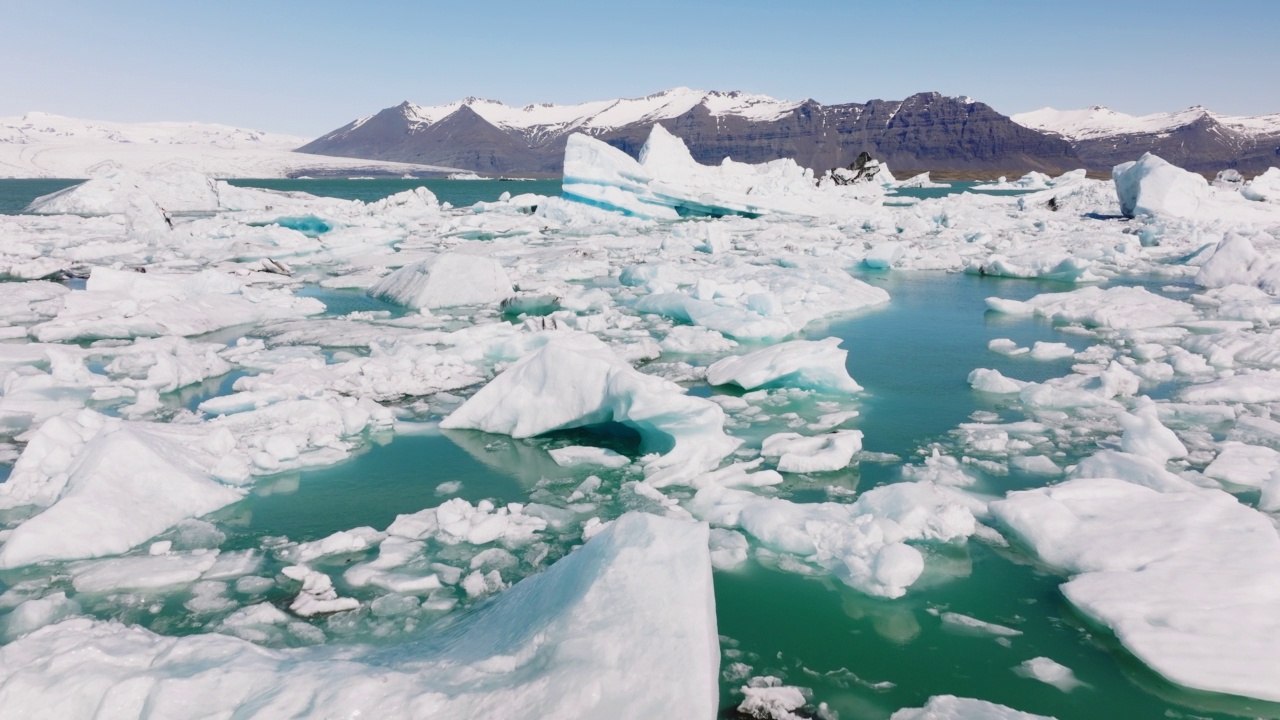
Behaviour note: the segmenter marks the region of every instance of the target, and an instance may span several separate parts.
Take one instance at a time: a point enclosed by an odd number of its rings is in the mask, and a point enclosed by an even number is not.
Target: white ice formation
[[[26,718],[202,718],[218,715],[257,718],[301,717],[318,711],[334,717],[374,713],[384,717],[499,717],[530,713],[539,717],[710,718],[717,716],[719,653],[705,526],[637,513],[619,518],[587,544],[545,572],[522,581],[470,615],[426,631],[394,651],[362,646],[336,653],[323,648],[272,651],[221,633],[170,638],[113,621],[71,619],[40,629],[0,649],[0,708],[22,708]]]
[[[674,383],[638,372],[592,335],[580,334],[554,338],[518,361],[441,422],[445,429],[472,429],[524,438],[564,429],[616,422],[632,427],[641,434],[648,452],[663,453],[644,463],[648,481],[658,487],[675,483],[686,484],[699,474],[715,468],[740,442],[723,433],[724,415],[719,405],[688,395]]]
[[[1016,492],[990,506],[996,517],[1045,562],[1074,576],[1061,588],[1070,602],[1087,616],[1111,629],[1128,650],[1170,681],[1188,688],[1280,701],[1280,589],[1273,580],[1280,571],[1280,538],[1271,520],[1222,491],[1192,487],[1164,492],[1120,479],[1081,478],[1048,488]]]
[[[863,390],[849,374],[846,368],[847,351],[839,348],[840,340],[836,337],[820,341],[794,341],[776,344],[744,355],[725,358],[707,368],[707,381],[714,386],[732,383],[748,391],[767,386],[783,386],[839,393],[854,393]]]
[[[511,297],[514,293],[507,275],[500,264],[491,259],[481,256],[446,253],[430,260],[424,260],[401,268],[381,279],[369,289],[369,294],[405,306],[417,309],[432,309],[471,305],[495,305]]]
[[[1186,217],[1193,216],[1207,197],[1209,186],[1203,177],[1177,167],[1148,152],[1137,161],[1122,164],[1115,167],[1113,173],[1122,213],[1131,217],[1138,215],[1169,215],[1175,217]]]
[[[931,698],[924,707],[899,710],[891,716],[891,720],[1054,720],[1047,717],[1018,711],[1008,707],[980,700],[950,696],[936,696]]]
[[[403,714],[714,717],[720,701],[710,568],[752,581],[778,572],[817,577],[859,618],[911,613],[897,598],[943,582],[967,582],[967,542],[1006,546],[1060,572],[1067,599],[1141,661],[1181,687],[1275,700],[1280,508],[1280,229],[1274,171],[1249,181],[1202,184],[1149,157],[1100,182],[1075,173],[1013,181],[1018,195],[958,193],[924,200],[886,194],[884,187],[822,184],[792,163],[701,165],[671,136],[657,130],[639,161],[584,136],[572,140],[565,196],[517,195],[452,209],[422,187],[370,203],[242,188],[193,174],[112,174],[38,202],[39,214],[0,216],[0,462],[13,468],[0,486],[0,707],[29,717],[209,715],[231,708],[261,718],[353,710]],[[972,340],[990,367],[963,367],[950,376],[970,418],[891,457],[878,430],[894,396],[868,368],[851,377],[887,339],[845,330],[895,307],[882,286],[930,296],[934,281],[981,284],[988,303],[954,307],[991,331]],[[311,468],[352,474],[414,442],[449,448],[503,479],[488,486],[422,452],[426,496],[386,525],[363,519],[314,531],[257,530],[274,502],[301,513],[322,493]],[[724,702],[791,714],[818,712],[836,681],[820,672],[751,684],[752,668],[725,681],[751,689]],[[938,608],[942,626],[1009,643],[1020,652],[1000,669],[1048,654],[1027,622]],[[1028,717],[981,701],[938,698],[900,717]],[[932,358],[931,340],[886,354],[908,374]],[[1063,671],[1040,657],[1023,669],[1030,677],[1063,681]],[[1042,285],[926,274],[925,270],[1056,281]],[[454,643],[433,646],[422,628],[443,619]],[[370,502],[402,503],[369,472]],[[1061,655],[1085,678],[1098,671]]]
[[[726,158],[719,166],[697,164],[682,140],[669,133],[661,124],[655,124],[638,160],[588,135],[578,133],[568,136],[564,167],[565,196],[599,207],[620,211],[635,217],[670,221],[682,216],[713,216],[738,215],[750,217],[771,214],[808,216],[857,212],[862,198],[875,199],[883,196],[883,187],[870,184],[816,187],[814,175],[788,158],[759,165],[739,163]]]

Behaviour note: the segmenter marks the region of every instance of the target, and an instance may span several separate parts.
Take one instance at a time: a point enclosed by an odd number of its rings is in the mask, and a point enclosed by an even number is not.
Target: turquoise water
[[[525,193],[553,196],[560,195],[561,180],[536,180],[518,181],[378,178],[365,180],[340,178],[317,178],[313,179],[234,179],[227,181],[234,185],[286,191],[298,191],[320,196],[371,202],[419,186],[427,187],[443,202],[448,202],[457,207],[469,206],[477,202],[490,202],[496,200],[506,191],[514,195]],[[20,213],[33,199],[82,182],[74,179],[0,179],[0,215]],[[933,198],[966,191],[975,184],[971,182],[953,182],[950,189],[907,189],[894,192],[894,196],[918,198]]]
[[[77,184],[82,181],[71,179],[0,179],[0,215],[11,215],[21,213],[29,203],[41,196],[49,194]]]
[[[1064,578],[1041,569],[1019,550],[994,548],[976,540],[962,546],[925,546],[927,573],[901,600],[883,600],[862,595],[828,576],[808,577],[765,567],[753,560],[743,570],[716,573],[715,584],[723,670],[738,661],[752,666],[751,675],[772,675],[814,690],[814,702],[826,702],[844,720],[884,720],[897,708],[922,705],[931,695],[950,694],[980,698],[1065,720],[1175,718],[1280,717],[1276,706],[1186,691],[1169,685],[1123,651],[1105,630],[1089,626],[1067,605],[1057,588]],[[849,350],[849,371],[865,388],[853,426],[865,431],[867,450],[897,454],[906,462],[918,462],[917,450],[935,441],[947,443],[947,433],[977,410],[994,411],[1011,421],[1019,415],[970,389],[965,378],[974,367],[992,367],[1020,379],[1039,380],[1069,372],[1070,359],[1047,363],[995,354],[985,348],[991,338],[1008,337],[1025,346],[1038,340],[1066,342],[1079,350],[1084,342],[1040,320],[1002,316],[986,312],[985,297],[1023,298],[1072,288],[1068,285],[938,273],[863,273],[861,277],[890,291],[890,305],[809,329],[810,337],[839,336]],[[437,505],[449,498],[558,504],[588,472],[558,469],[545,450],[563,444],[598,444],[636,456],[634,437],[577,431],[522,442],[477,432],[428,432],[374,438],[370,446],[342,465],[263,479],[247,499],[213,516],[230,538],[224,548],[255,547],[265,538],[285,536],[302,542],[361,525],[383,528],[398,515]],[[812,479],[789,476],[779,495],[799,501],[825,500],[821,487],[836,485],[863,490],[897,479],[900,462],[862,463],[861,467]],[[1043,655],[1070,667],[1085,685],[1069,693],[1013,673],[1019,663]],[[1018,629],[1023,634],[1002,645],[993,637],[946,627],[937,615],[947,610]],[[598,471],[613,499],[597,511],[607,519],[629,509],[618,489],[635,471]],[[155,617],[130,618],[167,632],[192,632],[178,604]],[[1014,475],[981,479],[992,492],[1044,482]],[[740,700],[741,679],[724,680],[720,691],[726,715]],[[561,539],[551,556],[562,554],[577,538]],[[697,394],[720,392],[696,385]]]
[[[312,195],[370,202],[417,187],[427,187],[443,202],[447,202],[456,207],[470,206],[477,202],[491,202],[497,200],[505,191],[514,195],[526,193],[554,196],[560,194],[561,182],[557,180],[538,180],[518,181],[378,178],[366,180],[338,178],[315,179],[234,179],[229,181],[232,185],[276,190],[305,192]],[[0,215],[20,214],[30,202],[38,197],[78,184],[82,180],[68,179],[0,179]]]
[[[538,180],[516,181],[379,178],[366,180],[337,178],[318,178],[314,179],[235,179],[229,181],[232,185],[276,190],[305,192],[312,195],[370,202],[420,186],[430,189],[441,202],[447,202],[456,207],[470,206],[477,202],[491,202],[497,200],[505,191],[514,195],[528,193],[552,196],[560,194],[561,184],[560,180]]]
[[[826,703],[846,719],[884,720],[898,707],[918,706],[937,693],[976,697],[1063,719],[1280,717],[1277,706],[1186,691],[1169,685],[1124,652],[1105,630],[1089,626],[1066,604],[1057,588],[1063,578],[1040,568],[1018,550],[993,548],[976,540],[960,547],[926,546],[928,574],[900,600],[870,599],[829,577],[810,577],[771,569],[753,561],[740,571],[715,573],[715,590],[724,669],[735,661],[752,665],[751,675],[777,675],[789,683],[814,689],[813,701]],[[899,465],[918,461],[918,451],[933,442],[948,443],[948,433],[979,409],[1013,421],[1021,415],[970,389],[965,378],[975,367],[990,367],[1022,380],[1040,380],[1068,373],[1071,361],[1040,362],[988,352],[987,341],[1004,336],[1026,347],[1038,340],[1064,342],[1080,350],[1087,341],[1057,332],[1047,321],[987,313],[985,297],[1024,298],[1074,288],[1066,284],[935,273],[862,273],[858,276],[889,291],[891,304],[809,328],[808,337],[840,336],[849,352],[849,371],[866,390],[857,400],[861,416],[849,424],[866,432],[866,450],[898,455],[901,462],[871,463],[816,479],[788,477],[779,494],[797,501],[824,501],[828,484],[861,491],[898,479]],[[587,471],[566,472],[550,461],[546,448],[570,443],[603,445],[636,456],[634,437],[578,431],[527,442],[472,432],[430,432],[372,437],[368,446],[343,464],[262,479],[247,498],[211,517],[229,538],[224,549],[256,547],[272,536],[303,542],[362,525],[384,528],[396,515],[434,506],[452,496],[474,501],[560,503]],[[489,181],[293,180],[269,182],[324,195],[314,183],[333,184],[334,192],[396,193],[411,186],[448,182],[478,192],[545,192],[532,184]],[[148,613],[103,601],[86,611],[145,624],[164,633],[198,632],[206,629],[183,609],[181,598],[169,598],[162,612]],[[1019,663],[1043,655],[1070,667],[1085,685],[1068,694],[1012,672]],[[358,291],[308,288],[300,292],[325,301],[330,315],[395,309]],[[948,629],[935,614],[946,610],[1021,630],[1006,647],[991,637]],[[185,390],[170,399],[185,408],[229,391],[237,375],[228,375]],[[598,511],[608,519],[627,509],[618,488],[635,474],[600,473],[613,500]],[[996,491],[1044,482],[1015,473],[1001,478],[981,477],[981,487]],[[726,713],[741,700],[735,692],[742,680],[724,680],[720,693]],[[723,391],[696,384],[691,390],[703,395]],[[273,590],[270,601],[285,603],[289,598]],[[570,541],[561,540],[552,557],[564,552]],[[737,432],[758,437],[762,427]]]

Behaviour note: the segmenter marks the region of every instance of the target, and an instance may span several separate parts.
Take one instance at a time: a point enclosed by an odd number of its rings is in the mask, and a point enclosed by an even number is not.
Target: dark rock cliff
[[[774,120],[753,120],[737,115],[715,115],[702,103],[683,114],[657,121],[686,142],[696,160],[716,164],[726,157],[749,164],[787,157],[818,172],[851,163],[862,150],[883,161],[897,174],[925,171],[1027,171],[1060,172],[1084,165],[1066,140],[1020,126],[983,103],[923,92],[901,101],[880,101],[825,106],[810,99]],[[349,124],[298,149],[304,153],[441,165],[488,173],[559,174],[565,141],[572,129],[542,128],[518,131],[496,127],[463,103],[455,112],[431,124],[416,119],[407,104],[384,110],[365,121]],[[655,121],[650,120],[596,132],[595,136],[636,157]]]

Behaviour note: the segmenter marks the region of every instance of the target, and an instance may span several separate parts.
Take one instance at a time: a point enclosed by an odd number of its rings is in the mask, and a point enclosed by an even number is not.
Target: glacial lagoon
[[[641,374],[661,377],[724,409],[726,435],[743,442],[726,461],[753,463],[765,439],[787,432],[861,431],[861,447],[850,464],[833,471],[787,474],[754,490],[788,508],[844,504],[907,480],[966,496],[952,510],[1050,484],[1097,452],[1130,448],[1116,424],[1119,397],[1148,396],[1170,409],[1160,417],[1198,453],[1179,470],[1198,476],[1232,432],[1225,412],[1171,403],[1207,372],[1178,343],[1218,359],[1220,332],[1250,333],[1240,319],[1199,299],[1194,251],[1140,257],[1145,246],[1105,206],[1086,221],[1113,244],[1104,252],[1073,234],[1064,245],[1079,252],[1065,264],[1048,253],[1011,260],[997,248],[963,261],[932,232],[965,251],[992,242],[986,225],[965,215],[989,212],[994,224],[1034,212],[1036,222],[990,231],[1014,238],[1050,231],[1059,219],[1038,206],[955,195],[969,186],[909,193],[896,233],[884,233],[852,263],[837,237],[875,231],[876,218],[847,224],[838,232],[816,223],[697,219],[659,222],[585,215],[594,228],[583,243],[581,211],[552,199],[553,221],[498,200],[506,193],[557,194],[559,182],[293,180],[235,184],[371,203],[401,197],[399,224],[437,223],[452,244],[489,243],[504,253],[531,237],[538,267],[553,268],[565,310],[527,313],[488,307],[417,313],[365,288],[373,281],[328,282],[335,264],[358,279],[361,267],[387,262],[375,246],[352,255],[326,236],[360,227],[365,208],[301,202],[285,217],[276,209],[242,211],[233,222],[206,213],[178,217],[210,234],[272,232],[272,217],[317,218],[310,231],[270,236],[321,249],[326,265],[298,250],[287,280],[263,277],[288,313],[184,335],[206,350],[204,376],[144,401],[139,368],[117,358],[125,344],[100,330],[55,323],[36,299],[30,301],[48,339],[72,339],[90,358],[50,403],[76,402],[124,425],[144,421],[191,426],[269,409],[284,392],[315,399],[307,374],[363,364],[370,384],[343,392],[379,398],[385,414],[362,404],[357,432],[299,447],[252,439],[275,457],[257,457],[242,498],[173,525],[126,555],[195,559],[216,552],[229,561],[190,580],[133,587],[102,561],[77,556],[0,571],[0,620],[17,640],[15,608],[65,592],[44,620],[73,615],[131,624],[173,638],[225,632],[270,648],[377,648],[389,659],[440,631],[501,603],[507,588],[565,562],[605,523],[633,510],[686,518],[701,491],[685,484],[647,487],[642,432],[613,422],[523,437],[439,426],[485,382],[467,373],[500,374],[533,348],[528,338],[572,328],[606,336]],[[711,539],[744,552],[713,555],[722,714],[730,718],[753,677],[806,689],[809,711],[826,717],[880,719],[940,695],[972,697],[1055,718],[1280,717],[1280,705],[1175,686],[1132,655],[1111,632],[1074,609],[1059,589],[1067,577],[980,512],[980,526],[959,542],[917,541],[924,568],[899,597],[878,597],[845,583],[833,569],[782,548],[793,541],[730,525]],[[748,258],[762,246],[778,258],[759,278],[791,293],[787,271],[846,273],[869,299],[884,290],[889,302],[830,312],[817,301],[791,313],[807,318],[793,339],[838,339],[860,393],[774,383],[751,389],[709,385],[703,374],[715,360],[767,348],[779,338],[757,333],[762,312],[722,333],[671,316],[701,309],[637,311],[638,297],[679,292],[695,300],[747,297],[725,274],[710,284],[627,248],[629,241],[723,274],[752,266],[715,257]],[[444,506],[530,522],[534,536],[506,544],[425,535],[405,569],[377,575],[387,527]],[[377,382],[396,345],[456,348],[457,363],[440,365],[431,394],[388,389]],[[245,607],[297,610],[298,589],[287,569],[300,565],[332,579],[333,594],[354,604],[287,621],[244,622]],[[497,203],[472,226],[465,209],[443,217],[411,191],[418,186],[459,208],[477,202]],[[52,187],[45,181],[5,181],[6,213]],[[605,464],[561,463],[550,450],[605,448]],[[413,231],[378,226],[404,252],[421,251]],[[525,271],[533,309],[540,301],[537,268]],[[70,231],[91,238],[101,220],[88,216]],[[1228,485],[1250,509],[1260,503],[1257,491]],[[628,272],[600,272],[595,250]],[[1102,301],[1078,294],[1091,288],[1122,292]],[[5,539],[22,526],[22,511],[10,511]],[[74,383],[127,387],[113,392],[78,390]],[[54,361],[23,359],[13,360],[43,373]],[[24,441],[7,443],[7,473]],[[410,359],[407,369],[432,361],[435,351]],[[755,247],[726,245],[720,230]],[[1125,314],[1115,321],[1102,316],[1115,303]],[[771,300],[746,299],[747,307],[768,309]],[[589,326],[593,313],[609,318],[608,326]],[[70,293],[94,292],[73,279]],[[466,335],[482,325],[492,337]]]

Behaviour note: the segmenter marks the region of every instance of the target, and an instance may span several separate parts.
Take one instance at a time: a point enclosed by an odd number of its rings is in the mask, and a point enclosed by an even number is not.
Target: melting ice
[[[936,187],[928,177],[842,185],[785,162],[704,166],[659,126],[637,160],[585,135],[569,138],[563,198],[522,195],[452,210],[423,187],[369,203],[233,187],[199,175],[106,175],[34,202],[29,215],[0,217],[7,298],[0,308],[0,456],[11,469],[0,487],[0,710],[23,717],[434,717],[712,717],[732,706],[751,717],[1039,718],[997,702],[942,693],[910,707],[877,707],[830,688],[859,688],[873,698],[900,681],[774,665],[718,635],[714,578],[754,572],[814,579],[845,598],[850,611],[887,619],[931,586],[966,582],[948,558],[976,543],[1052,570],[1075,610],[1165,682],[1272,715],[1280,686],[1280,354],[1271,325],[1280,317],[1280,210],[1275,169],[1247,183],[1210,184],[1151,155],[1117,167],[1114,181],[1034,175],[982,189],[1023,191],[887,202],[893,187]],[[969,367],[966,388],[990,406],[901,459],[881,452],[865,416],[887,410],[849,368],[878,337],[828,338],[832,323],[894,306],[874,274],[938,271],[1061,283],[1050,291],[986,300],[992,322],[1052,322],[1058,341],[990,340],[990,367]],[[440,433],[482,462],[515,469],[520,491],[508,499],[468,495],[468,478],[442,478],[432,505],[397,508],[395,520],[307,538],[245,531],[251,498],[294,491],[315,468],[355,466],[372,447]],[[1090,693],[1089,671],[1038,652],[1017,618],[979,618],[933,606],[939,625],[1023,655],[1000,668],[1007,681],[1038,680],[1046,692]],[[366,309],[330,312],[324,293],[367,293]],[[862,466],[879,479],[862,489],[833,480]],[[911,629],[885,620],[884,635],[905,638]]]

